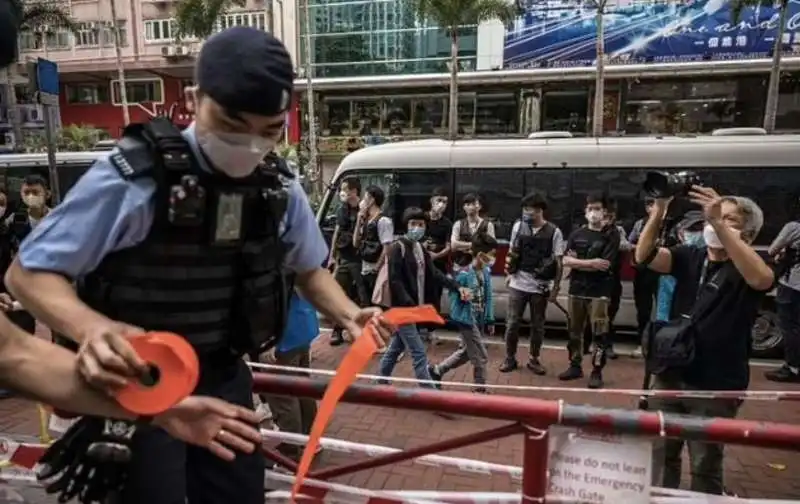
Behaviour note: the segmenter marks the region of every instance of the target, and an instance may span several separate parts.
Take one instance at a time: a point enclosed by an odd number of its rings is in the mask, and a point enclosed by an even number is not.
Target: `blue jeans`
[[[415,324],[400,325],[395,333],[392,337],[387,350],[383,355],[380,361],[379,368],[379,376],[390,377],[394,369],[401,354],[406,350],[411,358],[415,376],[418,380],[431,381],[431,377],[428,368],[428,361],[423,342]],[[420,387],[433,388],[433,383],[420,383]],[[388,381],[379,381],[379,383],[388,384]]]
[[[800,367],[800,291],[787,287],[783,285],[779,285],[776,297],[776,310],[778,317],[778,324],[784,338],[785,360],[787,365],[793,367]]]

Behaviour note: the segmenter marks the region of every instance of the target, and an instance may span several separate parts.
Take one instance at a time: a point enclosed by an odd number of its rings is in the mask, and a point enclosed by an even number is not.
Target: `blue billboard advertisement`
[[[733,17],[730,0],[698,0],[682,2],[674,1],[610,0],[603,19],[605,50],[611,64],[761,58],[770,57],[777,31],[779,12],[773,7],[744,8],[738,20]],[[506,68],[538,68],[594,65],[596,50],[595,44],[597,28],[595,4],[593,0],[524,0],[525,14],[517,19],[505,36],[504,61]],[[786,30],[782,38],[784,53],[800,53],[800,0],[790,0]]]

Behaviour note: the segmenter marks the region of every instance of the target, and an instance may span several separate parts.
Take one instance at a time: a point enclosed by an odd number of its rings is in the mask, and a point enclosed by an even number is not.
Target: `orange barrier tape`
[[[199,363],[197,355],[191,345],[182,337],[173,333],[163,332],[148,332],[148,333],[130,338],[131,345],[141,359],[150,365],[151,373],[139,380],[130,381],[128,385],[116,393],[116,399],[123,408],[130,412],[138,415],[151,416],[164,412],[191,394],[196,387],[199,377]]]
[[[324,395],[318,406],[318,411],[311,429],[308,441],[299,464],[291,496],[292,502],[295,502],[296,497],[308,472],[318,445],[339,401],[347,389],[356,380],[357,376],[367,365],[378,348],[373,332],[373,327],[369,325],[364,329],[362,336],[356,339],[338,367],[335,375],[330,382]],[[394,326],[406,325],[413,323],[427,323],[444,324],[444,321],[433,306],[429,305],[405,308],[393,308],[385,312],[381,317]]]

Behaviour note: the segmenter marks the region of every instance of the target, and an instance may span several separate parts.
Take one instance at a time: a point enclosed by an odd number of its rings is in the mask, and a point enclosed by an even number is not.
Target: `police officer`
[[[41,321],[79,343],[79,369],[88,382],[107,389],[118,387],[133,375],[145,371],[144,363],[133,358],[126,336],[142,327],[179,333],[195,347],[200,359],[200,379],[196,391],[252,409],[252,377],[241,355],[269,348],[282,331],[289,288],[284,279],[285,269],[295,278],[295,286],[318,310],[357,337],[379,310],[361,309],[349,299],[322,265],[328,252],[305,193],[281,159],[270,154],[283,129],[292,94],[293,64],[283,44],[270,34],[253,28],[234,27],[211,36],[204,44],[196,65],[197,88],[188,90],[188,104],[197,120],[181,134],[163,118],[127,129],[116,150],[95,164],[24,242],[6,278],[10,290]],[[261,453],[242,455],[226,464],[155,429],[139,428],[133,438],[128,484],[120,497],[121,503],[181,504],[188,502],[259,504],[263,503],[265,462]],[[232,434],[224,427],[215,434],[217,442],[227,442]],[[383,339],[388,339],[388,329],[375,323]],[[70,281],[78,280],[77,294]]]

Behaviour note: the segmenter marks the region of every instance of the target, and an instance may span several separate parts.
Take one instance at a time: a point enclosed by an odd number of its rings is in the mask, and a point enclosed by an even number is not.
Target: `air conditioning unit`
[[[176,47],[174,46],[163,46],[161,49],[162,56],[165,57],[174,57],[176,54]]]
[[[184,46],[180,45],[182,46],[174,46],[174,55],[180,57],[185,57],[190,55],[191,53],[191,48],[188,46]]]

